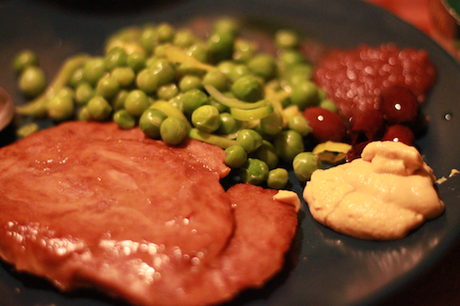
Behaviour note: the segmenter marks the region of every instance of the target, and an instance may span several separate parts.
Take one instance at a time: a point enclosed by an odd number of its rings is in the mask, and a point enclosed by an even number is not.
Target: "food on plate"
[[[214,304],[228,300],[246,288],[261,286],[282,268],[285,254],[289,249],[297,227],[297,214],[300,202],[292,199],[292,194],[284,193],[277,199],[277,191],[246,184],[237,184],[225,191],[219,180],[231,171],[224,163],[225,152],[220,148],[190,138],[178,146],[170,146],[161,141],[149,139],[139,128],[123,130],[115,123],[83,122],[74,121],[35,133],[0,150],[0,257],[18,270],[45,277],[62,290],[71,290],[80,287],[93,287],[137,305],[195,305]]]
[[[426,220],[436,218],[444,212],[444,204],[439,198],[434,186],[435,180],[432,170],[423,160],[417,149],[399,142],[387,141],[382,142],[376,141],[367,145],[362,152],[362,158],[325,170],[319,170],[314,172],[304,191],[304,196],[314,219],[338,232],[362,239],[375,240],[390,240],[402,238],[412,230],[418,227]]]

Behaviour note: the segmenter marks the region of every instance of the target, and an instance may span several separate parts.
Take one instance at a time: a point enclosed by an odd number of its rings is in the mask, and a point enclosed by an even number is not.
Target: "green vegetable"
[[[181,92],[185,92],[193,89],[197,89],[201,90],[203,88],[201,78],[197,76],[193,75],[186,75],[181,78],[181,79],[179,83],[179,88]]]
[[[231,33],[225,32],[216,32],[210,35],[208,40],[209,54],[211,62],[217,63],[223,60],[230,59],[232,58],[234,42],[234,37]]]
[[[225,164],[232,168],[240,168],[246,163],[247,159],[247,154],[245,150],[242,146],[238,145],[232,145],[225,149]]]
[[[211,144],[218,146],[225,149],[233,145],[238,145],[238,142],[234,140],[223,137],[208,133],[199,131],[198,129],[192,128],[189,133],[189,137],[198,140]]]
[[[29,97],[35,97],[42,93],[45,89],[47,84],[45,75],[43,70],[36,66],[29,66],[24,68],[20,74],[18,83],[19,85],[19,90],[25,95]]]
[[[193,89],[191,90],[186,92],[181,95],[181,100],[183,104],[183,108],[185,113],[190,115],[199,107],[207,103],[208,101],[208,96],[202,91],[197,89]]]
[[[290,118],[289,117],[288,124],[288,128],[297,132],[302,136],[304,137],[308,135],[312,130],[312,129],[307,121],[303,115],[297,115]]]
[[[275,34],[275,43],[277,47],[281,49],[296,48],[299,44],[299,38],[297,34],[293,31],[291,30],[281,29],[283,30],[278,30]]]
[[[304,151],[304,146],[302,136],[297,132],[292,130],[288,130],[282,132],[275,138],[274,143],[275,148],[278,155],[284,161],[289,163],[293,160],[296,155]]]
[[[105,99],[109,99],[113,97],[117,94],[120,89],[120,87],[118,81],[113,77],[109,75],[104,77],[103,77],[98,81],[96,89],[96,95],[99,95],[105,98]]]
[[[260,127],[263,132],[269,135],[275,135],[279,133],[283,128],[283,118],[280,112],[279,112],[275,110],[272,113],[265,117],[260,120]]]
[[[131,115],[136,116],[141,116],[144,111],[149,108],[150,104],[147,96],[145,92],[136,89],[130,92],[129,93],[126,98],[124,106],[125,108]]]
[[[170,42],[174,39],[175,35],[175,31],[174,27],[167,23],[162,23],[161,25],[160,23],[156,29],[157,37],[159,43]]]
[[[176,117],[168,117],[161,123],[160,130],[161,139],[166,143],[170,145],[178,145],[183,142],[188,135],[188,128],[184,121]]]
[[[112,98],[110,102],[112,107],[113,107],[113,110],[117,111],[121,109],[124,109],[125,102],[127,97],[129,93],[127,90],[120,90],[116,95],[116,96]]]
[[[23,138],[28,136],[38,131],[39,130],[39,126],[35,123],[30,123],[23,125],[16,130],[16,136],[20,137],[18,138]]]
[[[83,68],[81,67],[76,69],[75,69],[73,73],[71,75],[67,83],[67,85],[71,86],[71,87],[75,88],[80,84],[84,82],[86,82],[83,77]]]
[[[221,18],[214,22],[213,32],[218,33],[226,33],[233,36],[237,35],[239,31],[240,25],[235,19],[227,17],[225,18]]]
[[[75,101],[79,104],[83,105],[87,103],[93,96],[94,98],[95,93],[93,89],[90,84],[86,82],[82,82],[76,87],[75,94]]]
[[[187,48],[194,44],[195,43],[197,39],[193,33],[189,30],[188,29],[185,29],[177,31],[174,39],[173,44],[181,48]]]
[[[261,77],[262,79],[267,80],[272,79],[276,75],[277,69],[276,63],[274,59],[271,55],[264,54],[260,54],[255,56],[248,63],[248,67],[251,72],[257,76]]]
[[[208,86],[212,86],[217,89],[217,90],[222,92],[228,90],[229,86],[229,79],[225,76],[226,75],[217,69],[213,69],[215,70],[208,71],[203,78],[202,84],[205,86],[208,85]]]
[[[104,75],[106,73],[105,62],[104,58],[99,57],[95,57],[88,60],[83,68],[83,79],[87,82],[93,86],[95,86],[97,83]]]
[[[162,123],[167,117],[164,113],[159,110],[155,109],[147,109],[140,118],[139,122],[139,126],[143,133],[148,137],[154,139],[160,139],[160,127]]]
[[[183,113],[177,108],[171,104],[165,101],[157,101],[149,107],[152,109],[156,109],[161,111],[169,117],[175,117],[181,120],[186,124],[190,130],[191,126],[189,122]]]
[[[227,113],[222,113],[218,116],[220,116],[220,121],[221,123],[219,127],[216,132],[219,134],[226,135],[236,133],[241,126],[241,123],[234,118],[231,114]]]
[[[254,157],[261,160],[265,162],[269,168],[270,169],[272,169],[276,167],[278,163],[279,159],[275,148],[269,141],[263,139],[262,144],[259,148],[257,148],[253,154]]]
[[[158,85],[164,85],[170,83],[174,81],[176,77],[176,72],[174,67],[170,61],[164,58],[159,58],[148,68],[154,71],[152,72],[158,76]]]
[[[117,67],[112,70],[112,71],[110,75],[118,82],[120,87],[125,88],[131,86],[136,78],[136,75],[134,71],[131,67]]]
[[[256,102],[246,102],[239,100],[235,98],[230,98],[223,94],[218,90],[214,87],[210,85],[205,85],[205,88],[209,95],[213,98],[218,102],[230,108],[249,109],[254,109],[259,108],[268,104],[268,101],[264,100],[263,100]]]
[[[238,120],[243,121],[248,121],[260,119],[266,117],[271,114],[274,110],[272,105],[269,105],[255,109],[251,109],[247,110],[238,108],[231,108],[230,111],[233,117]]]
[[[248,129],[242,129],[238,134],[236,139],[237,139],[239,145],[240,145],[244,148],[247,153],[250,153],[254,151],[262,145],[262,139],[261,135],[256,132],[256,131]]]
[[[89,115],[91,119],[98,121],[103,121],[109,118],[110,115],[112,111],[112,108],[110,104],[101,96],[95,96],[88,102],[87,106],[87,110]]]
[[[67,95],[55,95],[52,99],[48,101],[47,106],[48,117],[55,121],[63,121],[69,119],[73,116],[74,112],[74,103],[71,96]]]
[[[146,53],[137,51],[130,54],[129,54],[126,60],[127,66],[131,67],[136,74],[138,72],[146,67],[146,61],[147,59],[145,54]]]
[[[39,63],[38,58],[35,52],[31,51],[32,50],[25,49],[20,52],[14,57],[13,64],[13,68],[16,73],[19,74],[26,68],[32,66],[38,66]]]
[[[113,116],[113,118],[114,122],[118,124],[118,126],[122,129],[130,129],[134,127],[136,123],[135,117],[131,115],[128,111],[127,111],[123,109],[116,111]]]
[[[320,101],[319,102],[318,90],[317,86],[312,82],[307,80],[300,83],[293,86],[290,98],[292,104],[297,105],[301,111],[308,107],[318,105]]]
[[[265,162],[254,158],[249,158],[240,170],[240,175],[242,182],[251,184],[256,185],[261,185],[266,182],[268,177],[269,169]]]
[[[318,159],[316,155],[311,152],[302,152],[295,156],[293,160],[293,166],[294,172],[299,181],[304,182],[310,179],[312,173],[321,167],[321,163]]]
[[[263,87],[261,81],[255,77],[251,75],[247,75],[242,77],[235,81],[231,87],[232,92],[236,98],[248,102],[255,102],[261,100],[263,97]]]
[[[277,169],[270,170],[268,174],[267,183],[267,184],[269,188],[278,189],[284,188],[288,182],[288,172],[286,169],[282,168],[275,168]]]
[[[338,112],[338,108],[337,108],[336,104],[328,99],[324,99],[320,102],[319,106],[328,110],[332,112],[336,113]]]
[[[217,108],[213,106],[209,105],[203,105],[198,108],[192,113],[191,120],[194,127],[203,132],[211,133],[217,130],[221,124],[219,112]]]
[[[120,47],[116,47],[107,52],[104,59],[105,63],[105,68],[107,71],[111,71],[115,68],[125,66],[127,61],[127,55],[124,49]]]
[[[156,92],[157,98],[161,100],[169,100],[173,98],[178,95],[179,91],[179,90],[176,84],[175,83],[171,83],[171,84],[164,85],[158,88]]]
[[[237,62],[247,62],[252,59],[255,54],[256,51],[254,45],[250,42],[242,39],[238,39],[235,43],[234,48],[233,59]]]
[[[148,94],[154,93],[157,89],[159,85],[159,75],[155,73],[152,69],[148,68],[145,68],[138,73],[136,79],[136,84],[138,88]]]

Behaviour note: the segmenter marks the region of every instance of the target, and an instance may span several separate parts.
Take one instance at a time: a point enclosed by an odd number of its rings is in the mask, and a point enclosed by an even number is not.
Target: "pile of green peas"
[[[37,72],[38,62],[35,55],[29,50],[22,52],[15,58],[14,66],[19,78],[20,90],[28,97],[34,98],[31,102],[16,109],[18,113],[25,116],[47,116],[57,122],[71,119],[102,121],[113,120],[122,129],[129,129],[139,126],[146,136],[153,139],[160,139],[170,145],[179,145],[188,137],[214,144],[225,149],[225,164],[234,169],[239,169],[241,181],[257,185],[266,185],[270,188],[280,189],[288,185],[288,171],[279,164],[291,164],[295,174],[301,182],[306,182],[314,171],[322,166],[317,156],[311,152],[305,152],[304,142],[311,129],[301,112],[308,107],[321,106],[336,112],[335,106],[311,80],[312,68],[299,49],[300,37],[292,30],[282,29],[274,33],[275,54],[270,54],[258,49],[257,43],[241,37],[239,21],[229,18],[215,20],[212,29],[206,38],[200,38],[189,29],[178,29],[167,23],[131,27],[123,29],[112,35],[106,42],[105,54],[101,56],[78,55],[67,60],[58,74],[46,88],[45,74]],[[30,69],[35,69],[35,74],[31,75]]]

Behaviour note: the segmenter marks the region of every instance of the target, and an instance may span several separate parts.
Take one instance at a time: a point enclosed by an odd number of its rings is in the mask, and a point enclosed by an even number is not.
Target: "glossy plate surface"
[[[113,8],[113,1],[103,1],[107,9],[96,8],[90,1],[79,1],[84,8],[76,9],[73,1],[32,1],[18,0],[0,2],[0,85],[10,93],[15,101],[22,101],[15,88],[15,77],[10,67],[14,54],[25,47],[37,52],[46,74],[52,76],[66,57],[82,51],[98,56],[102,54],[103,40],[113,31],[127,25],[166,21],[177,24],[195,17],[226,14],[297,29],[328,45],[338,47],[350,47],[365,43],[375,46],[387,42],[394,42],[400,47],[423,48],[428,52],[438,71],[437,81],[423,110],[430,118],[429,133],[417,143],[437,177],[449,176],[451,169],[460,169],[460,150],[458,132],[460,128],[460,67],[450,56],[424,34],[388,13],[358,0],[289,0],[175,1],[166,5],[153,2],[133,1],[121,8]],[[293,254],[295,266],[286,269],[263,289],[245,292],[230,305],[366,305],[375,303],[418,276],[437,260],[458,237],[460,230],[460,175],[450,178],[438,187],[440,196],[446,205],[446,213],[439,218],[426,224],[405,239],[391,242],[377,242],[361,241],[338,234],[320,225],[313,220],[304,203],[299,215],[301,224],[295,242],[298,246]],[[15,273],[10,266],[2,263],[0,267],[0,304],[11,306],[52,305],[58,306],[81,305],[85,306],[124,305],[89,291],[62,295],[46,282],[36,278]],[[302,187],[296,184],[295,191],[302,193]]]

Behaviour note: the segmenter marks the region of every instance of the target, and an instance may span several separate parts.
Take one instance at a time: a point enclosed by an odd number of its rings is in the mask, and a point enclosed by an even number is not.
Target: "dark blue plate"
[[[260,22],[295,28],[328,45],[338,47],[350,47],[365,43],[373,46],[392,41],[401,47],[423,48],[428,52],[438,72],[437,82],[429,95],[424,111],[430,118],[429,132],[418,143],[428,164],[433,168],[437,177],[448,176],[452,169],[460,169],[460,147],[457,142],[460,129],[460,112],[458,102],[460,98],[460,66],[446,52],[424,34],[390,14],[358,0],[284,0],[180,1],[159,3],[135,0],[118,7],[115,1],[32,1],[19,0],[0,2],[0,85],[11,93],[15,101],[23,101],[15,89],[15,78],[10,67],[14,54],[25,47],[37,51],[46,74],[52,76],[66,57],[81,52],[102,55],[103,41],[109,33],[124,26],[138,23],[166,21],[177,24],[195,17],[227,14]],[[439,186],[439,193],[446,206],[446,214],[435,220],[427,223],[406,238],[391,242],[377,242],[361,241],[338,234],[320,225],[313,220],[304,203],[300,216],[301,222],[293,252],[289,255],[286,269],[262,289],[246,291],[231,303],[235,305],[367,305],[379,301],[413,280],[438,260],[459,236],[460,226],[459,184],[460,176],[455,176]],[[75,305],[96,306],[121,304],[91,291],[83,291],[72,294],[61,294],[44,280],[16,273],[9,265],[2,264],[0,268],[0,304],[13,306],[38,305]],[[297,184],[294,188],[300,194],[303,188]],[[446,114],[452,115],[450,120],[445,120]]]

